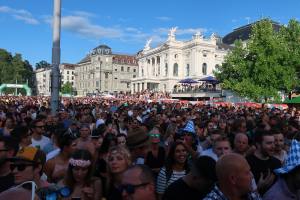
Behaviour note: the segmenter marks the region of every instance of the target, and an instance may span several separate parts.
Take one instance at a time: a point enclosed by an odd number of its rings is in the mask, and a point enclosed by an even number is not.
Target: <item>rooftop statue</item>
[[[171,37],[175,37],[175,32],[176,32],[178,27],[172,27],[169,31],[169,36]]]
[[[152,41],[152,38],[151,38],[149,39],[148,39],[144,47],[144,50],[149,50],[151,48],[150,45]]]

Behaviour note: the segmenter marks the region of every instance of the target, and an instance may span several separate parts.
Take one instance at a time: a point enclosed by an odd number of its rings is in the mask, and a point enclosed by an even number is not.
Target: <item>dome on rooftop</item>
[[[100,45],[92,50],[91,56],[92,55],[108,55],[112,54],[111,48],[109,46],[102,44]]]

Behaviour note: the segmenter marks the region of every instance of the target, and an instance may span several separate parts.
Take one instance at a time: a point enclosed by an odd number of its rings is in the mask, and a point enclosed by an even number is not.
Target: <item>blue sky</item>
[[[114,52],[134,54],[143,48],[147,39],[152,38],[154,46],[165,41],[169,28],[178,26],[176,38],[184,40],[190,39],[195,32],[200,31],[207,36],[214,32],[219,35],[224,36],[235,28],[255,21],[263,17],[268,17],[285,25],[292,18],[300,19],[300,0],[287,0],[283,1],[275,0],[218,0],[212,1],[190,0],[153,0],[149,1],[141,0],[62,0],[62,21],[61,44],[61,62],[68,63],[77,63],[91,50],[102,43],[111,47]],[[52,33],[51,23],[53,11],[53,0],[0,0],[0,47],[14,53],[19,53],[33,65],[43,59],[51,63]]]

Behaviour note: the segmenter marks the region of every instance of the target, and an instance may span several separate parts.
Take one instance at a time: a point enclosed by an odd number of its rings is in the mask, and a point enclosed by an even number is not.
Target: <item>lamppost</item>
[[[53,23],[53,36],[52,57],[52,68],[51,93],[51,111],[54,116],[57,112],[58,107],[59,103],[59,78],[60,74],[59,70],[60,58],[60,38],[61,18],[61,0],[54,0],[54,4]]]

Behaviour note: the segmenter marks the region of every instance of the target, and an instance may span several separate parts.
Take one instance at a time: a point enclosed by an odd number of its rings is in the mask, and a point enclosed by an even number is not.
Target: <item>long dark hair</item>
[[[166,178],[167,182],[171,177],[173,173],[173,166],[174,166],[176,162],[175,157],[175,151],[177,146],[181,145],[186,149],[183,143],[181,142],[176,142],[171,145],[168,155],[166,159],[165,165],[166,173]],[[184,166],[184,170],[189,171],[188,159],[186,159]]]
[[[88,150],[80,149],[74,152],[71,157],[72,158],[76,160],[88,160],[92,163],[91,164],[89,167],[87,175],[85,178],[85,185],[90,185],[92,180],[93,168],[93,166],[92,161],[93,161],[91,153]],[[64,180],[64,184],[72,189],[73,189],[76,182],[73,175],[73,169],[74,167],[70,164],[69,164],[66,176]]]

